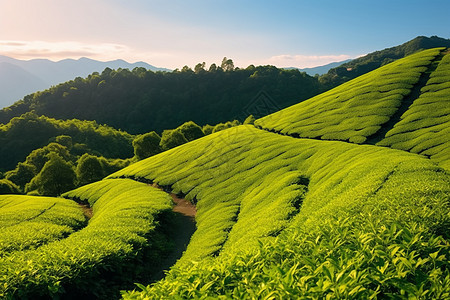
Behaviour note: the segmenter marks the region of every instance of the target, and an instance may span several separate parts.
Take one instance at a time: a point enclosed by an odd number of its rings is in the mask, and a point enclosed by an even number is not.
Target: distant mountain
[[[347,59],[349,60],[346,60],[338,62],[334,62],[321,66],[314,67],[310,68],[307,68],[297,69],[302,72],[306,72],[309,75],[314,76],[315,74],[322,75],[328,72],[330,69],[335,68],[343,64],[351,61],[351,59]],[[287,69],[291,69],[293,68],[289,68]]]
[[[0,106],[3,107],[11,104],[15,101],[27,94],[40,90],[44,87],[49,86],[46,82],[37,76],[18,66],[14,64],[7,62],[0,62]]]
[[[44,90],[54,85],[68,81],[78,77],[85,77],[94,72],[101,72],[108,67],[112,69],[125,68],[132,70],[136,67],[142,67],[154,71],[171,71],[163,68],[158,68],[143,62],[129,63],[123,60],[118,60],[103,62],[86,58],[81,58],[77,60],[71,59],[67,59],[55,62],[46,59],[20,60],[0,55],[0,108],[8,106],[12,104],[26,95],[40,90]]]

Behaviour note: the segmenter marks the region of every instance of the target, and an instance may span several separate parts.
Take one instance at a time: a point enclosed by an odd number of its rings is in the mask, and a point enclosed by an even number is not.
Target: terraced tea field
[[[449,127],[450,121],[450,107],[449,68],[450,54],[446,48],[438,48],[420,52],[402,59],[359,77],[327,92],[258,120],[254,124],[260,128],[296,137],[329,140],[340,140],[360,144],[375,141],[377,145],[400,149],[428,156],[448,169],[450,165],[449,149],[450,141]],[[400,119],[396,121],[396,115],[401,111]]]
[[[79,283],[106,285],[111,278],[127,280],[130,270],[125,267],[147,247],[158,245],[158,217],[171,210],[172,202],[166,193],[149,185],[157,185],[196,204],[196,229],[183,255],[162,280],[152,283],[142,281],[135,290],[121,291],[124,299],[188,299],[193,298],[282,299],[379,298],[450,299],[449,227],[450,221],[450,186],[448,136],[448,102],[450,98],[448,86],[450,55],[444,48],[423,51],[392,63],[309,100],[258,120],[252,125],[238,126],[212,134],[138,162],[111,175],[106,179],[63,194],[66,199],[17,196],[0,196],[0,211],[21,211],[19,218],[7,214],[2,226],[21,226],[50,214],[45,222],[58,225],[48,236],[31,238],[16,245],[1,230],[2,249],[9,249],[0,258],[0,296],[14,298],[35,295],[63,296]],[[93,208],[93,217],[88,221],[76,204],[70,198]],[[57,218],[53,203],[60,203],[63,215]],[[156,265],[147,265],[144,271],[152,272]],[[162,254],[157,250],[152,258],[157,260]],[[376,145],[365,144],[376,139]],[[80,294],[89,295],[88,290]]]
[[[107,181],[96,183],[96,191],[88,194],[84,192],[92,187],[86,186],[74,192],[81,192],[82,198],[90,203],[94,214],[85,227],[80,228],[80,223],[85,223],[85,216],[75,202],[59,198],[49,198],[22,196],[0,196],[0,207],[2,218],[0,241],[2,241],[2,250],[0,260],[0,297],[12,297],[22,299],[48,295],[55,297],[65,289],[81,295],[85,294],[106,297],[103,285],[107,286],[116,279],[109,272],[131,275],[134,270],[128,270],[127,266],[137,254],[150,240],[157,224],[155,219],[158,214],[171,208],[171,200],[164,192],[130,180],[117,180],[112,183]],[[29,235],[30,229],[36,228],[37,234]],[[107,188],[110,193],[103,193],[101,188]],[[18,211],[22,213],[17,217]]]

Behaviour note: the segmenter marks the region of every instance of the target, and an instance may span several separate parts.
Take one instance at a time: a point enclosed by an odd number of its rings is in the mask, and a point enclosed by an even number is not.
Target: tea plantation
[[[15,299],[39,297],[67,297],[78,295],[102,298],[116,296],[119,289],[124,299],[338,299],[446,299],[450,298],[450,201],[449,147],[450,55],[444,47],[422,51],[366,74],[325,93],[256,121],[254,125],[244,125],[217,132],[135,163],[100,181],[66,193],[60,198],[21,196],[0,196],[0,297]],[[165,190],[182,196],[196,205],[196,229],[183,255],[161,280],[151,283],[142,273],[151,273],[158,267],[156,262],[170,247],[160,234],[164,223],[159,220],[173,207]],[[149,185],[158,185],[164,192]]]
[[[0,262],[0,298],[34,299],[39,296],[50,296],[55,297],[65,291],[74,292],[79,296],[84,294],[97,296],[103,298],[110,296],[108,289],[114,284],[122,284],[124,275],[130,276],[135,270],[126,269],[130,266],[137,267],[131,263],[149,242],[154,234],[157,223],[155,219],[162,212],[171,208],[171,200],[164,192],[130,180],[119,180],[109,186],[110,193],[90,194],[86,199],[92,206],[93,216],[85,227],[80,228],[80,223],[86,222],[82,211],[75,202],[59,198],[48,198],[24,196],[0,196],[1,226],[0,239],[1,243]],[[101,187],[105,187],[109,181],[101,182]],[[30,228],[37,233],[30,235]],[[115,278],[115,274],[121,275],[119,279]],[[16,215],[19,210],[21,215]]]

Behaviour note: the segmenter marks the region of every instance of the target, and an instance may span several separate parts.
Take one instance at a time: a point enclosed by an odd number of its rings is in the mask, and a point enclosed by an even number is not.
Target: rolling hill
[[[26,202],[38,202],[39,198],[24,196],[0,196],[0,212],[7,217],[0,227],[10,229],[7,234],[0,233],[1,249],[6,249],[0,258],[0,297],[62,296],[66,290],[75,294],[73,286],[82,286],[81,295],[97,296],[114,290],[127,289],[134,275],[129,270],[139,270],[144,260],[149,272],[154,271],[157,262],[168,247],[160,235],[165,224],[164,217],[170,209],[170,198],[156,186],[183,197],[196,205],[196,230],[182,256],[161,281],[153,283],[142,281],[138,290],[121,291],[123,299],[215,298],[272,298],[281,299],[304,298],[406,298],[446,299],[450,297],[450,230],[448,144],[449,58],[448,48],[436,48],[417,53],[384,66],[325,93],[257,120],[254,125],[244,125],[217,132],[135,163],[97,182],[63,194],[66,200],[47,198],[38,204],[13,207]],[[66,228],[55,228],[46,236],[14,238],[23,234],[19,226],[35,221],[45,221],[44,228],[56,223]],[[70,198],[93,209],[93,218],[84,220],[73,211],[74,203]],[[64,203],[65,216],[56,217],[54,208]],[[23,246],[13,244],[18,239]]]
[[[450,39],[443,38],[436,36],[427,37],[423,36],[419,36],[403,44],[389,48],[373,52],[331,69],[325,74],[321,78],[322,83],[333,87],[355,78],[389,63],[422,50],[440,47],[450,47]]]

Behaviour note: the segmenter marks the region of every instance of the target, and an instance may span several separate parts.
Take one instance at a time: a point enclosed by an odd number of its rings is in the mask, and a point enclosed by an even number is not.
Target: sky
[[[246,67],[251,64],[258,65],[274,65],[278,67],[312,67],[356,57],[375,51],[401,44],[420,35],[450,38],[449,14],[450,0],[296,0],[261,1],[247,0],[38,0],[0,0],[0,54],[22,60],[44,58],[56,61],[68,58],[76,59],[83,57],[104,61],[123,59],[129,62],[143,61],[155,66],[173,69],[185,66],[193,67],[200,62],[221,64],[223,57],[231,58],[237,67]]]

